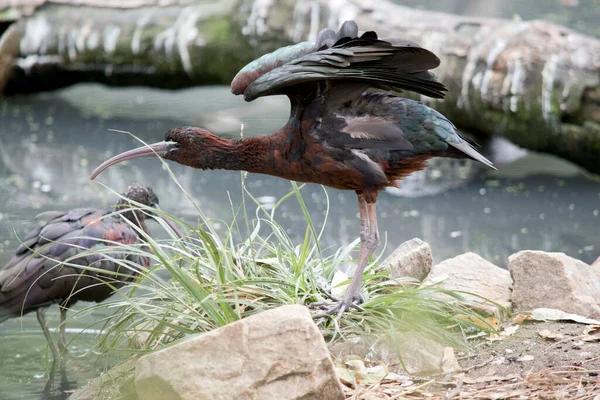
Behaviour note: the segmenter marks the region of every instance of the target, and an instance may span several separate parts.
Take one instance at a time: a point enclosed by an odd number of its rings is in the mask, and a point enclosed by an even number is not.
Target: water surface
[[[270,98],[246,104],[233,97],[225,87],[204,88],[170,92],[142,88],[112,89],[86,84],[56,92],[4,100],[0,104],[1,127],[0,138],[0,264],[5,264],[18,244],[17,234],[22,236],[31,227],[30,220],[41,211],[87,206],[110,207],[115,196],[88,177],[92,169],[109,156],[138,145],[129,135],[108,131],[114,129],[130,131],[146,142],[159,141],[168,128],[188,124],[207,127],[221,134],[239,135],[241,123],[246,135],[271,132],[285,123],[288,107],[286,99]],[[404,241],[417,236],[431,244],[436,262],[471,250],[504,268],[509,255],[522,249],[540,249],[548,251],[561,251],[590,263],[599,253],[600,185],[571,164],[553,158],[528,154],[500,140],[487,149],[491,158],[500,163],[498,173],[487,171],[468,161],[454,161],[435,164],[435,168],[406,181],[400,194],[382,193],[378,203],[380,230],[387,237],[388,247],[380,250],[384,255]],[[0,368],[0,398],[25,398],[43,387],[45,343],[33,313],[0,325],[0,356],[5,361]],[[230,221],[232,214],[229,203],[241,204],[240,172],[202,171],[171,165],[179,180],[208,216]],[[191,219],[196,213],[157,159],[142,159],[108,170],[97,180],[118,191],[133,182],[148,184],[156,190],[164,210]],[[334,249],[355,239],[359,233],[355,193],[325,189],[330,201],[329,218],[321,246]],[[290,183],[282,179],[250,174],[245,182],[252,194],[268,203],[280,198],[290,190]],[[299,243],[304,233],[304,219],[297,203],[292,198],[283,203],[277,219]],[[327,201],[323,187],[309,184],[302,191],[314,222],[320,226],[326,213]],[[68,362],[68,376],[72,383],[81,383],[102,369],[93,355]],[[94,334],[85,334],[76,341],[76,354],[92,344]],[[88,327],[94,318],[70,322],[69,327],[74,329]],[[58,312],[49,312],[52,326],[56,326]]]

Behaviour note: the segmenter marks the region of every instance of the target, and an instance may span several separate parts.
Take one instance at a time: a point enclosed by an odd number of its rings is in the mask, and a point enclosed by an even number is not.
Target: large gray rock
[[[135,388],[140,399],[149,400],[221,400],[230,399],[243,400],[276,399],[280,400],[303,399],[342,400],[344,396],[323,337],[313,321],[307,308],[299,305],[288,305],[255,315],[157,352],[141,357],[136,366]]]
[[[527,250],[509,256],[509,270],[514,282],[512,297],[513,308],[517,311],[530,311],[537,308],[551,308],[592,318],[600,318],[600,269],[590,266],[563,253],[549,253],[541,251],[531,251]]]
[[[427,243],[418,238],[414,238],[403,243],[396,248],[392,254],[387,257],[384,261],[380,263],[379,269],[387,268],[391,268],[391,276],[394,278],[411,277],[421,281],[426,277],[431,269],[433,261],[431,249]]]
[[[423,283],[430,284],[437,282],[441,282],[440,286],[445,289],[469,292],[493,301],[509,309],[512,281],[509,272],[493,264],[474,253],[466,253],[446,260],[432,267],[431,271]],[[498,314],[498,308],[476,296],[464,295],[474,307],[489,314]]]

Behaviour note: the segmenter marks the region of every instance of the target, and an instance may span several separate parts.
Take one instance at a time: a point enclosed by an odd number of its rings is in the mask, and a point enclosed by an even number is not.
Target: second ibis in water
[[[150,235],[146,222],[148,217],[160,218],[153,213],[136,208],[130,201],[157,209],[159,200],[150,187],[134,184],[126,189],[112,211],[107,211],[90,208],[80,208],[67,211],[50,211],[40,214],[36,219],[48,221],[32,231],[25,237],[13,256],[0,272],[0,322],[35,311],[55,361],[66,346],[65,336],[65,319],[68,308],[79,301],[90,301],[99,302],[106,299],[118,288],[134,280],[139,273],[139,269],[149,266],[150,259],[133,251],[128,252],[117,247],[113,251],[109,248],[122,244],[134,245],[144,238],[143,233]],[[45,313],[48,307],[55,303],[59,304],[61,313],[60,338],[59,345],[53,340],[45,321]],[[168,220],[163,220],[180,236],[176,227]]]

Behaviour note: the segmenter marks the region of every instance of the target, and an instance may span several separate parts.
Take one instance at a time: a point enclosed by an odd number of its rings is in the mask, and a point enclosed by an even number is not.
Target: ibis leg
[[[51,335],[45,320],[45,315],[48,307],[41,307],[36,310],[37,319],[40,325],[45,336],[51,351],[54,359],[53,362],[59,361],[60,353],[58,347]]]
[[[375,202],[368,203],[363,194],[358,192],[359,213],[361,222],[361,227],[360,238],[361,242],[357,267],[354,273],[350,284],[342,300],[335,300],[332,302],[314,304],[317,306],[325,309],[326,313],[331,315],[337,313],[337,320],[340,320],[345,311],[351,308],[362,310],[358,305],[363,301],[360,294],[362,283],[362,276],[370,258],[378,244],[379,236],[377,224],[376,209]]]
[[[67,308],[61,307],[60,308],[60,326],[59,330],[60,330],[58,347],[61,353],[63,353],[66,349],[67,351],[67,344],[65,335],[66,323]]]
[[[371,256],[378,245],[379,237],[376,214],[376,208],[375,203],[367,203],[367,221],[364,234],[361,229],[361,247],[359,252],[358,263],[353,275],[351,282],[339,307],[333,312],[338,312],[338,321],[345,311],[355,305],[359,304],[363,301],[360,294],[362,283],[363,274]]]

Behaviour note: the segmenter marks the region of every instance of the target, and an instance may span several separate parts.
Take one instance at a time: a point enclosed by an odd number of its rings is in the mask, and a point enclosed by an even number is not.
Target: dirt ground
[[[496,340],[482,337],[473,339],[470,354],[459,353],[454,354],[462,370],[449,374],[426,377],[406,377],[399,371],[394,382],[382,381],[373,385],[360,384],[353,388],[346,386],[347,399],[377,400],[382,399],[576,399],[600,400],[600,329],[587,333],[591,326],[565,322],[525,322],[513,333]]]

